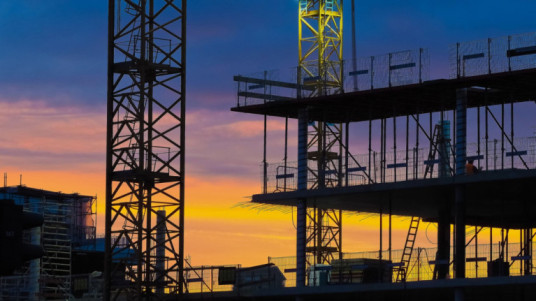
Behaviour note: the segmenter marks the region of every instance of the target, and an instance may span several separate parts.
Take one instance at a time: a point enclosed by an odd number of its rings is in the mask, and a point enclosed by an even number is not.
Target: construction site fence
[[[477,247],[473,244],[466,247],[466,278],[483,278],[488,277],[488,267],[487,262],[495,260],[501,255],[501,243],[490,244],[479,244]],[[412,254],[408,267],[406,281],[425,281],[434,279],[434,265],[436,257],[437,248],[414,248]],[[509,267],[509,276],[521,276],[525,274],[523,268],[525,261],[524,256],[520,256],[520,252],[521,248],[519,243],[509,243],[507,250],[504,257]],[[270,257],[267,261],[276,265],[284,274],[286,278],[285,287],[296,287],[296,257]],[[370,251],[366,252],[342,253],[342,259],[380,259],[380,251]],[[402,256],[403,250],[393,250],[389,256],[389,251],[385,250],[381,252],[381,258],[387,262],[390,261],[395,265],[400,262]],[[451,249],[449,272],[449,278],[452,278],[454,274],[453,267],[453,249]],[[307,268],[311,267],[309,263],[314,262],[313,258],[310,254],[307,258]],[[396,282],[397,278],[397,271],[393,268],[392,282]],[[530,274],[534,274],[536,270],[531,264]],[[534,256],[534,248],[530,257]]]
[[[221,269],[231,269],[235,268],[237,269],[241,267],[241,265],[226,265],[224,266],[197,266],[185,268],[185,276],[186,288],[189,293],[208,293],[222,291],[229,291],[233,290],[233,284],[220,284],[219,273]]]
[[[413,148],[411,149],[386,152],[384,162],[380,153],[374,151],[369,154],[362,154],[350,156],[347,165],[344,161],[345,155],[341,154],[340,158],[342,164],[335,162],[331,164],[326,164],[325,177],[327,187],[351,186],[416,180],[428,178],[437,178],[439,174],[439,161],[437,157],[433,159],[427,158],[430,152],[429,148]],[[472,158],[475,165],[481,172],[510,169],[536,169],[536,137],[514,138],[513,144],[506,143],[503,148],[500,139],[488,140],[486,148],[486,142],[467,144],[466,158]],[[292,191],[297,188],[298,169],[296,161],[267,163],[265,174],[263,165],[261,165],[261,181],[264,189],[267,193]],[[450,151],[444,162],[449,162],[444,168],[451,177],[455,169],[455,159],[451,146]],[[318,173],[317,165],[313,163],[308,169],[309,188],[314,188]]]
[[[477,231],[468,227],[466,232],[470,243],[466,247],[466,278],[483,278],[490,277],[488,269],[488,263],[502,258],[508,268],[506,272],[508,276],[521,276],[536,273],[536,268],[531,265],[527,274],[525,271],[525,264],[535,256],[533,246],[530,255],[522,253],[523,248],[519,242],[502,243],[482,243],[475,245],[474,240],[470,239]],[[232,284],[219,285],[219,269],[239,269],[241,265],[228,265],[226,266],[205,266],[191,267],[184,270],[188,293],[208,293],[220,291],[240,290]],[[406,281],[410,282],[419,281],[428,281],[434,279],[434,270],[437,248],[421,248],[415,247],[413,251],[406,272]],[[381,251],[375,251],[342,253],[342,260],[354,260],[369,259],[376,261],[383,260],[385,264],[395,266],[401,261],[403,250]],[[296,287],[296,256],[287,257],[268,257],[268,263],[275,265],[284,276],[284,287]],[[316,282],[311,277],[311,265],[314,261],[314,257],[309,253],[306,257],[307,266],[306,285],[313,286]],[[454,248],[451,248],[448,278],[452,278],[454,274],[453,266]],[[397,282],[397,269],[393,268],[392,278],[386,282]],[[323,265],[324,270],[329,270],[330,264]],[[328,279],[328,283],[335,285],[334,279]]]
[[[42,276],[37,280],[30,275],[24,275],[4,276],[0,278],[0,300],[48,300],[46,296],[39,292],[30,292],[31,285],[38,285],[47,280],[47,276]],[[65,300],[98,300],[102,299],[103,285],[103,279],[101,271],[87,274],[79,274],[67,276],[72,284],[70,288],[62,294]]]
[[[26,275],[27,276],[8,276],[0,277],[0,300],[29,300],[35,296],[30,296],[28,289],[31,282],[35,279],[30,279],[30,276]]]

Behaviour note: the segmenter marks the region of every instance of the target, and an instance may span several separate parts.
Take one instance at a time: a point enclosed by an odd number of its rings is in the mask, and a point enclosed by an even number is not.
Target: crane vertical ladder
[[[326,0],[325,3],[325,10],[328,11],[333,11],[333,7],[334,5],[333,0]]]
[[[307,11],[308,5],[308,0],[300,0],[299,4],[300,8],[300,12],[305,11]]]

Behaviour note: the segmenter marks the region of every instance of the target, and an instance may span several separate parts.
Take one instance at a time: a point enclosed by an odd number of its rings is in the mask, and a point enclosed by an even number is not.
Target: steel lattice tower
[[[311,96],[317,96],[329,94],[337,94],[343,91],[343,20],[343,0],[299,0],[299,63],[301,79],[305,85],[312,85],[316,87]]]
[[[178,294],[183,292],[184,202],[185,88],[185,74],[186,0],[109,0],[109,17],[107,123],[106,230],[105,297],[108,301],[122,294],[136,300],[157,298],[167,294]]]
[[[343,92],[343,55],[342,51],[343,33],[343,0],[299,0],[299,59],[298,78],[299,82],[315,89],[303,89],[308,94],[299,96],[311,97],[332,94],[338,94]],[[309,189],[342,186],[342,153],[343,147],[342,136],[343,132],[342,125],[337,125],[320,122],[316,122],[310,125],[307,147],[307,155],[309,174],[313,176],[309,180]],[[342,215],[340,210],[331,210],[316,209],[308,203],[306,250],[313,258],[308,264],[329,263],[337,253],[339,258],[342,253]]]

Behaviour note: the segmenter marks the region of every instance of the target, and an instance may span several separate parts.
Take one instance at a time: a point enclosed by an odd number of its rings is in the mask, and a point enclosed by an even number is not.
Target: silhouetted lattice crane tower
[[[186,0],[109,0],[108,88],[106,190],[106,230],[105,299],[109,300],[121,295],[133,300],[162,297],[166,294],[179,294],[183,292],[184,201],[185,87],[185,72]]]

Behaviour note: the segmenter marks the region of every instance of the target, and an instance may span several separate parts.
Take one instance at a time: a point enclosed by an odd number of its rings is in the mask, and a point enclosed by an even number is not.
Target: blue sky
[[[187,228],[187,250],[193,250],[195,262],[201,264],[238,262],[247,253],[251,261],[265,260],[266,256],[290,255],[294,252],[293,231],[290,216],[258,216],[253,213],[232,207],[254,193],[259,193],[261,185],[259,168],[262,157],[262,125],[260,117],[229,112],[229,108],[236,103],[236,88],[231,76],[275,69],[289,69],[297,64],[297,26],[298,0],[194,0],[189,1],[187,51]],[[107,0],[0,0],[0,150],[0,171],[10,173],[10,185],[18,183],[18,174],[23,173],[27,185],[41,188],[99,196],[99,210],[104,209],[104,184],[107,33]],[[536,31],[536,2],[523,0],[501,1],[446,1],[357,1],[357,50],[360,57],[422,47],[430,49],[432,76],[448,77],[448,46],[457,42]],[[345,2],[345,58],[351,59],[350,0]],[[214,262],[214,255],[207,243],[218,240],[226,260]],[[280,139],[282,132],[281,121],[270,119],[270,139]],[[365,236],[356,245],[362,248],[369,247],[375,236]],[[249,230],[250,246],[243,246],[244,229]],[[352,252],[352,241],[347,238],[346,243]],[[98,224],[104,226],[102,216]]]
[[[12,101],[23,99],[46,99],[53,104],[78,103],[85,105],[103,105],[105,101],[107,1],[39,0],[3,0],[0,4],[0,87],[5,99]],[[293,67],[297,60],[297,0],[209,0],[205,1],[190,1],[188,8],[188,107],[225,109],[232,105],[233,84],[231,75],[252,73],[268,69]],[[536,27],[533,15],[536,10],[536,3],[528,1],[452,1],[446,2],[410,0],[406,1],[357,1],[357,14],[358,56],[366,56],[400,50],[422,47],[430,48],[433,70],[445,66],[447,46],[456,42],[533,31]],[[350,59],[350,0],[345,2],[345,57]]]

